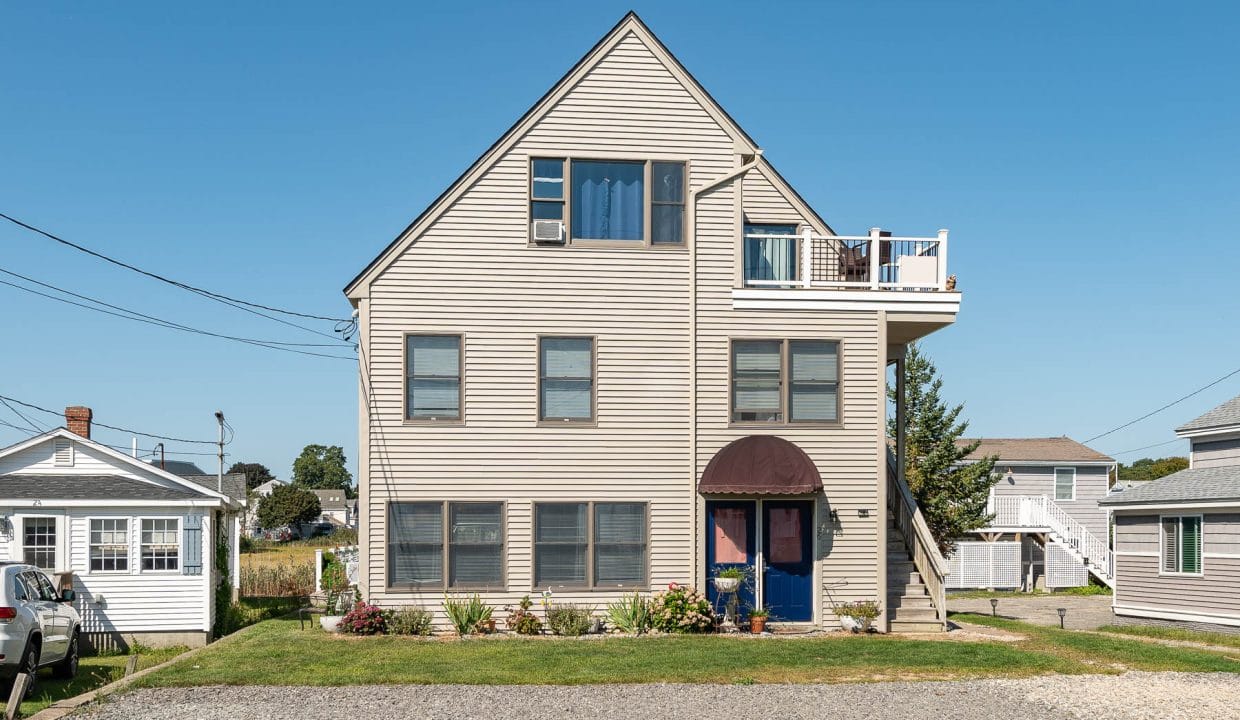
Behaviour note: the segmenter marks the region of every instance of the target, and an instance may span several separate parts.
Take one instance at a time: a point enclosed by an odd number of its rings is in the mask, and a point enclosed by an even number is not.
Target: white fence
[[[1113,581],[1113,559],[1107,541],[1094,535],[1083,525],[1052,500],[1044,496],[1011,495],[993,497],[987,509],[996,517],[990,525],[995,528],[1025,528],[1049,531],[1057,535],[1055,539],[1067,547],[1059,547],[1060,552],[1069,548],[1079,555],[1078,564],[1082,563],[1109,586]],[[1047,573],[1049,582],[1050,569],[1048,565]],[[1072,585],[1059,585],[1065,587]]]
[[[1021,588],[1022,555],[1021,543],[1017,541],[998,541],[994,542],[958,542],[948,560],[949,570],[946,580],[946,588],[953,589],[996,588]]]
[[[1049,543],[1045,550],[1045,585],[1049,588],[1081,587],[1088,584],[1088,572],[1083,564],[1062,546],[1056,543]]]

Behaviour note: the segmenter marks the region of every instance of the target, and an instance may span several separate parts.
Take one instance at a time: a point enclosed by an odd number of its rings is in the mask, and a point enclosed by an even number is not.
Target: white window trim
[[[1052,490],[1053,494],[1053,499],[1058,502],[1071,502],[1076,500],[1077,480],[1077,472],[1075,467],[1070,467],[1058,466],[1053,469],[1053,486]],[[1070,498],[1060,498],[1058,492],[1058,476],[1061,471],[1068,471],[1072,473],[1072,493]]]
[[[137,545],[138,549],[137,555],[136,574],[143,575],[179,575],[183,573],[185,559],[184,554],[184,519],[180,516],[144,516],[136,518]],[[177,524],[175,533],[177,552],[177,569],[149,570],[143,568],[143,548],[146,544],[142,542],[142,524],[148,520],[172,520]],[[203,542],[205,543],[208,536],[204,521],[203,534]]]
[[[87,516],[86,521],[86,552],[84,574],[89,575],[129,575],[134,573],[135,568],[133,547],[134,531],[134,519],[127,516]],[[122,520],[126,522],[126,548],[127,570],[92,570],[92,548],[97,546],[91,542],[92,525],[95,520]]]
[[[24,524],[26,519],[51,519],[55,521],[56,531],[55,551],[56,555],[54,568],[48,572],[56,572],[70,570],[67,566],[69,557],[67,549],[67,525],[64,513],[38,511],[14,514],[11,519],[12,527],[12,533],[10,557],[16,562],[25,563]]]
[[[1205,527],[1203,514],[1183,513],[1176,514],[1159,515],[1158,523],[1159,531],[1158,567],[1159,569],[1158,576],[1175,577],[1203,577],[1205,573],[1204,531]],[[1200,560],[1201,572],[1191,573],[1179,571],[1169,571],[1164,568],[1165,533],[1164,520],[1171,519],[1176,519],[1180,528],[1180,535],[1182,540],[1182,519],[1187,518],[1195,518],[1199,521],[1198,532],[1201,545]],[[1177,564],[1182,567],[1182,552],[1177,559]]]

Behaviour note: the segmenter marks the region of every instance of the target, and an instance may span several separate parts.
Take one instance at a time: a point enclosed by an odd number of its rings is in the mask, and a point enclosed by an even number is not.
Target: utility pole
[[[219,427],[218,432],[218,462],[217,485],[217,491],[223,493],[222,481],[224,470],[224,441],[225,421],[222,411],[216,411],[215,415]]]

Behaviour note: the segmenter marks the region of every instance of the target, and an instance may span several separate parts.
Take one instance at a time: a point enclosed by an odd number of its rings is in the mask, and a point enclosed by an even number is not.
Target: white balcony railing
[[[1018,529],[1043,530],[1052,533],[1057,541],[1081,558],[1082,562],[1090,571],[1109,584],[1113,575],[1113,556],[1107,541],[1096,536],[1047,496],[1001,495],[992,497],[988,505],[988,512],[994,516],[989,527],[997,529]]]
[[[821,236],[807,229],[798,235],[750,234],[744,236],[744,286],[751,288],[817,289],[840,288],[916,291],[948,291],[947,258],[947,230],[940,230],[937,237],[929,238],[884,236],[879,229],[872,229],[868,236]]]

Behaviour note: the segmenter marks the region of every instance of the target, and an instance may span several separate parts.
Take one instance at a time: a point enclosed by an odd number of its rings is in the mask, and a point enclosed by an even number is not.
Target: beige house
[[[969,459],[997,458],[988,509],[992,522],[957,544],[950,558],[948,587],[954,589],[983,588],[1058,589],[1088,585],[1091,576],[1109,587],[1113,582],[1109,536],[1109,514],[1099,502],[1108,495],[1116,460],[1066,436],[1042,438],[985,438],[959,441],[963,444],[979,443]]]
[[[1101,503],[1113,512],[1115,531],[1115,591],[1112,611],[1131,622],[1188,625],[1204,629],[1240,631],[1240,396],[1176,429],[1178,435],[1191,441],[1190,468],[1109,496]]]
[[[383,607],[417,604],[439,612],[445,591],[477,591],[496,608],[550,588],[556,599],[602,607],[626,593],[658,590],[675,581],[707,588],[718,567],[742,564],[753,568],[755,583],[741,594],[744,605],[768,607],[775,623],[833,627],[832,601],[875,599],[883,605],[882,629],[941,629],[944,565],[894,468],[885,439],[887,376],[909,343],[954,322],[961,299],[946,271],[947,231],[916,237],[837,234],[776,171],[762,151],[634,14],[629,14],[346,287],[360,323],[360,534],[363,594]]]

